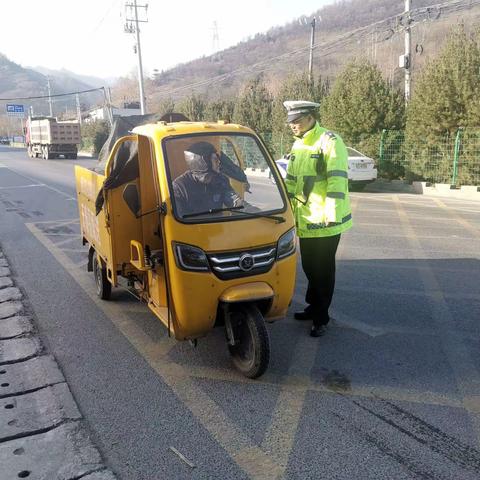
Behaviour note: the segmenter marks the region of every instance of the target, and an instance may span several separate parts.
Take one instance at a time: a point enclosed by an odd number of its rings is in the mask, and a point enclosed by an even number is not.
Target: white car
[[[362,190],[367,184],[377,180],[377,170],[375,167],[375,161],[356,150],[350,147],[347,147],[348,157],[348,174],[349,186],[351,190]],[[283,158],[276,161],[277,167],[283,179],[286,179],[288,160]],[[273,183],[276,182],[271,172],[269,176]]]
[[[362,190],[367,184],[376,180],[378,172],[375,166],[375,162],[373,159],[366,156],[360,152],[350,147],[347,147],[348,157],[348,175],[349,185],[351,190]]]
[[[287,168],[288,160],[284,158],[280,159],[275,161],[275,162],[278,168],[280,174],[283,179],[285,180],[287,173]],[[274,182],[275,184],[275,179],[271,171],[270,170],[269,177],[273,184]]]

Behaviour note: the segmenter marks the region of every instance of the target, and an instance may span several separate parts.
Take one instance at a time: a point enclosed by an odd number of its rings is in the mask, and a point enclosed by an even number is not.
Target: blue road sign
[[[6,107],[7,115],[18,115],[23,116],[25,112],[24,109],[24,105],[18,104],[6,104]]]

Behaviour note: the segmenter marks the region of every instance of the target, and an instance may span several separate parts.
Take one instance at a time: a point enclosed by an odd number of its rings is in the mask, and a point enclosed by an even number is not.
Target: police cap
[[[308,114],[313,114],[316,109],[321,105],[315,102],[300,100],[295,101],[288,101],[282,102],[287,111],[287,122],[289,123],[294,121]]]

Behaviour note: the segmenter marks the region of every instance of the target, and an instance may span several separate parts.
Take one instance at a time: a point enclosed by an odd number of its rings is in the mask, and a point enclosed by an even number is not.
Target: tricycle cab
[[[77,182],[82,230],[85,241],[93,246],[91,257],[98,258],[99,274],[114,286],[124,282],[139,295],[178,340],[194,340],[208,333],[215,325],[226,323],[231,352],[238,348],[239,337],[247,334],[236,327],[235,319],[246,315],[254,319],[251,325],[284,318],[294,292],[296,261],[296,243],[293,217],[282,181],[264,144],[252,130],[238,125],[219,123],[159,123],[136,127],[130,136],[118,139],[108,161],[103,179],[85,180],[90,175],[77,166]],[[92,225],[93,196],[87,199],[85,184],[99,185],[102,181],[104,203],[97,215]],[[269,179],[272,175],[278,180],[274,184]]]

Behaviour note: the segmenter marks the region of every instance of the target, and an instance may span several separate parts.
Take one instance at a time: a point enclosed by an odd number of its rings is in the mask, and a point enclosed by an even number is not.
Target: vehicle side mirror
[[[128,184],[123,191],[123,198],[132,213],[137,217],[140,211],[140,202],[139,193],[136,184]]]

